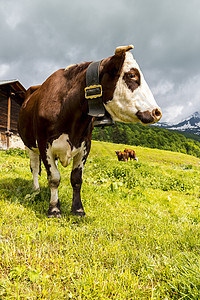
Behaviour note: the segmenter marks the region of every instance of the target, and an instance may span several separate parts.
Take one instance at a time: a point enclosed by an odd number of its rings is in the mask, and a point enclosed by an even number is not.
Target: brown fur
[[[130,149],[126,149],[128,148],[124,149],[124,153],[125,151],[128,155],[128,156],[130,159],[131,161],[131,159],[136,160],[136,155],[134,150]]]
[[[117,156],[119,161],[126,161],[127,163],[128,159],[128,153],[126,152],[119,151],[115,151],[115,152]]]
[[[132,68],[129,72],[125,73],[123,78],[125,81],[129,89],[133,92],[140,84],[140,75],[138,70],[134,68]]]

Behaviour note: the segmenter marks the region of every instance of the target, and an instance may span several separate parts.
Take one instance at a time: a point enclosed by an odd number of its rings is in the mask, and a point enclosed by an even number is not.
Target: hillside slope
[[[199,253],[200,249],[200,207],[199,203],[200,193],[200,162],[198,158],[181,153],[140,147],[134,147],[140,161],[119,162],[115,154],[116,149],[122,150],[130,145],[106,143],[93,141],[91,152],[85,166],[82,189],[82,199],[87,216],[83,218],[72,216],[70,212],[72,193],[70,182],[71,166],[64,168],[59,165],[61,176],[61,183],[59,189],[59,198],[61,203],[62,219],[48,219],[46,215],[49,203],[49,189],[47,184],[46,173],[43,166],[40,179],[41,193],[32,191],[32,176],[30,172],[28,154],[22,151],[14,151],[0,152],[0,294],[0,299],[181,299],[200,299],[199,273],[200,267]]]
[[[136,124],[125,124],[117,122],[114,126],[102,128],[95,128],[92,136],[94,140],[105,141],[116,143],[124,143],[132,145],[141,146],[152,148],[162,149],[167,150],[189,154],[200,158],[200,138],[196,135],[194,140],[192,135],[190,133],[189,137],[177,132],[157,127],[149,126],[144,126],[138,123]]]

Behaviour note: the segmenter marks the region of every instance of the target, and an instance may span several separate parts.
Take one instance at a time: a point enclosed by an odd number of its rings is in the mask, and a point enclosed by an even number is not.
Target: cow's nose
[[[152,111],[152,115],[154,119],[156,122],[160,120],[162,116],[162,113],[160,109],[158,108],[157,108]]]

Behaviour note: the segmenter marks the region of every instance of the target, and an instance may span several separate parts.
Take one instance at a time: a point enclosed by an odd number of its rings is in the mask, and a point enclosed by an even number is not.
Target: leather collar
[[[99,68],[101,60],[96,62],[92,62],[89,66],[86,72],[86,80],[85,97],[88,101],[88,105],[89,109],[88,115],[96,117],[103,117],[105,114],[105,110],[102,99],[102,94],[103,92],[102,87],[99,81]]]

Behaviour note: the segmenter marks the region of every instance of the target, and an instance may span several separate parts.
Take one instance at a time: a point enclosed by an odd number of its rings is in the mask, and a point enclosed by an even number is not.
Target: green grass
[[[61,201],[62,219],[48,219],[46,215],[49,203],[49,192],[44,167],[40,179],[41,193],[32,192],[32,177],[30,172],[28,155],[21,151],[0,152],[0,299],[200,299],[200,160],[194,157],[179,153],[154,149],[134,147],[140,162],[118,162],[113,150],[123,150],[125,146],[108,143],[92,142],[92,149],[86,164],[83,177],[82,198],[86,214],[85,218],[75,217],[70,214],[72,191],[70,184],[70,176],[71,166],[64,168],[59,165],[62,179],[59,190],[59,197]]]

